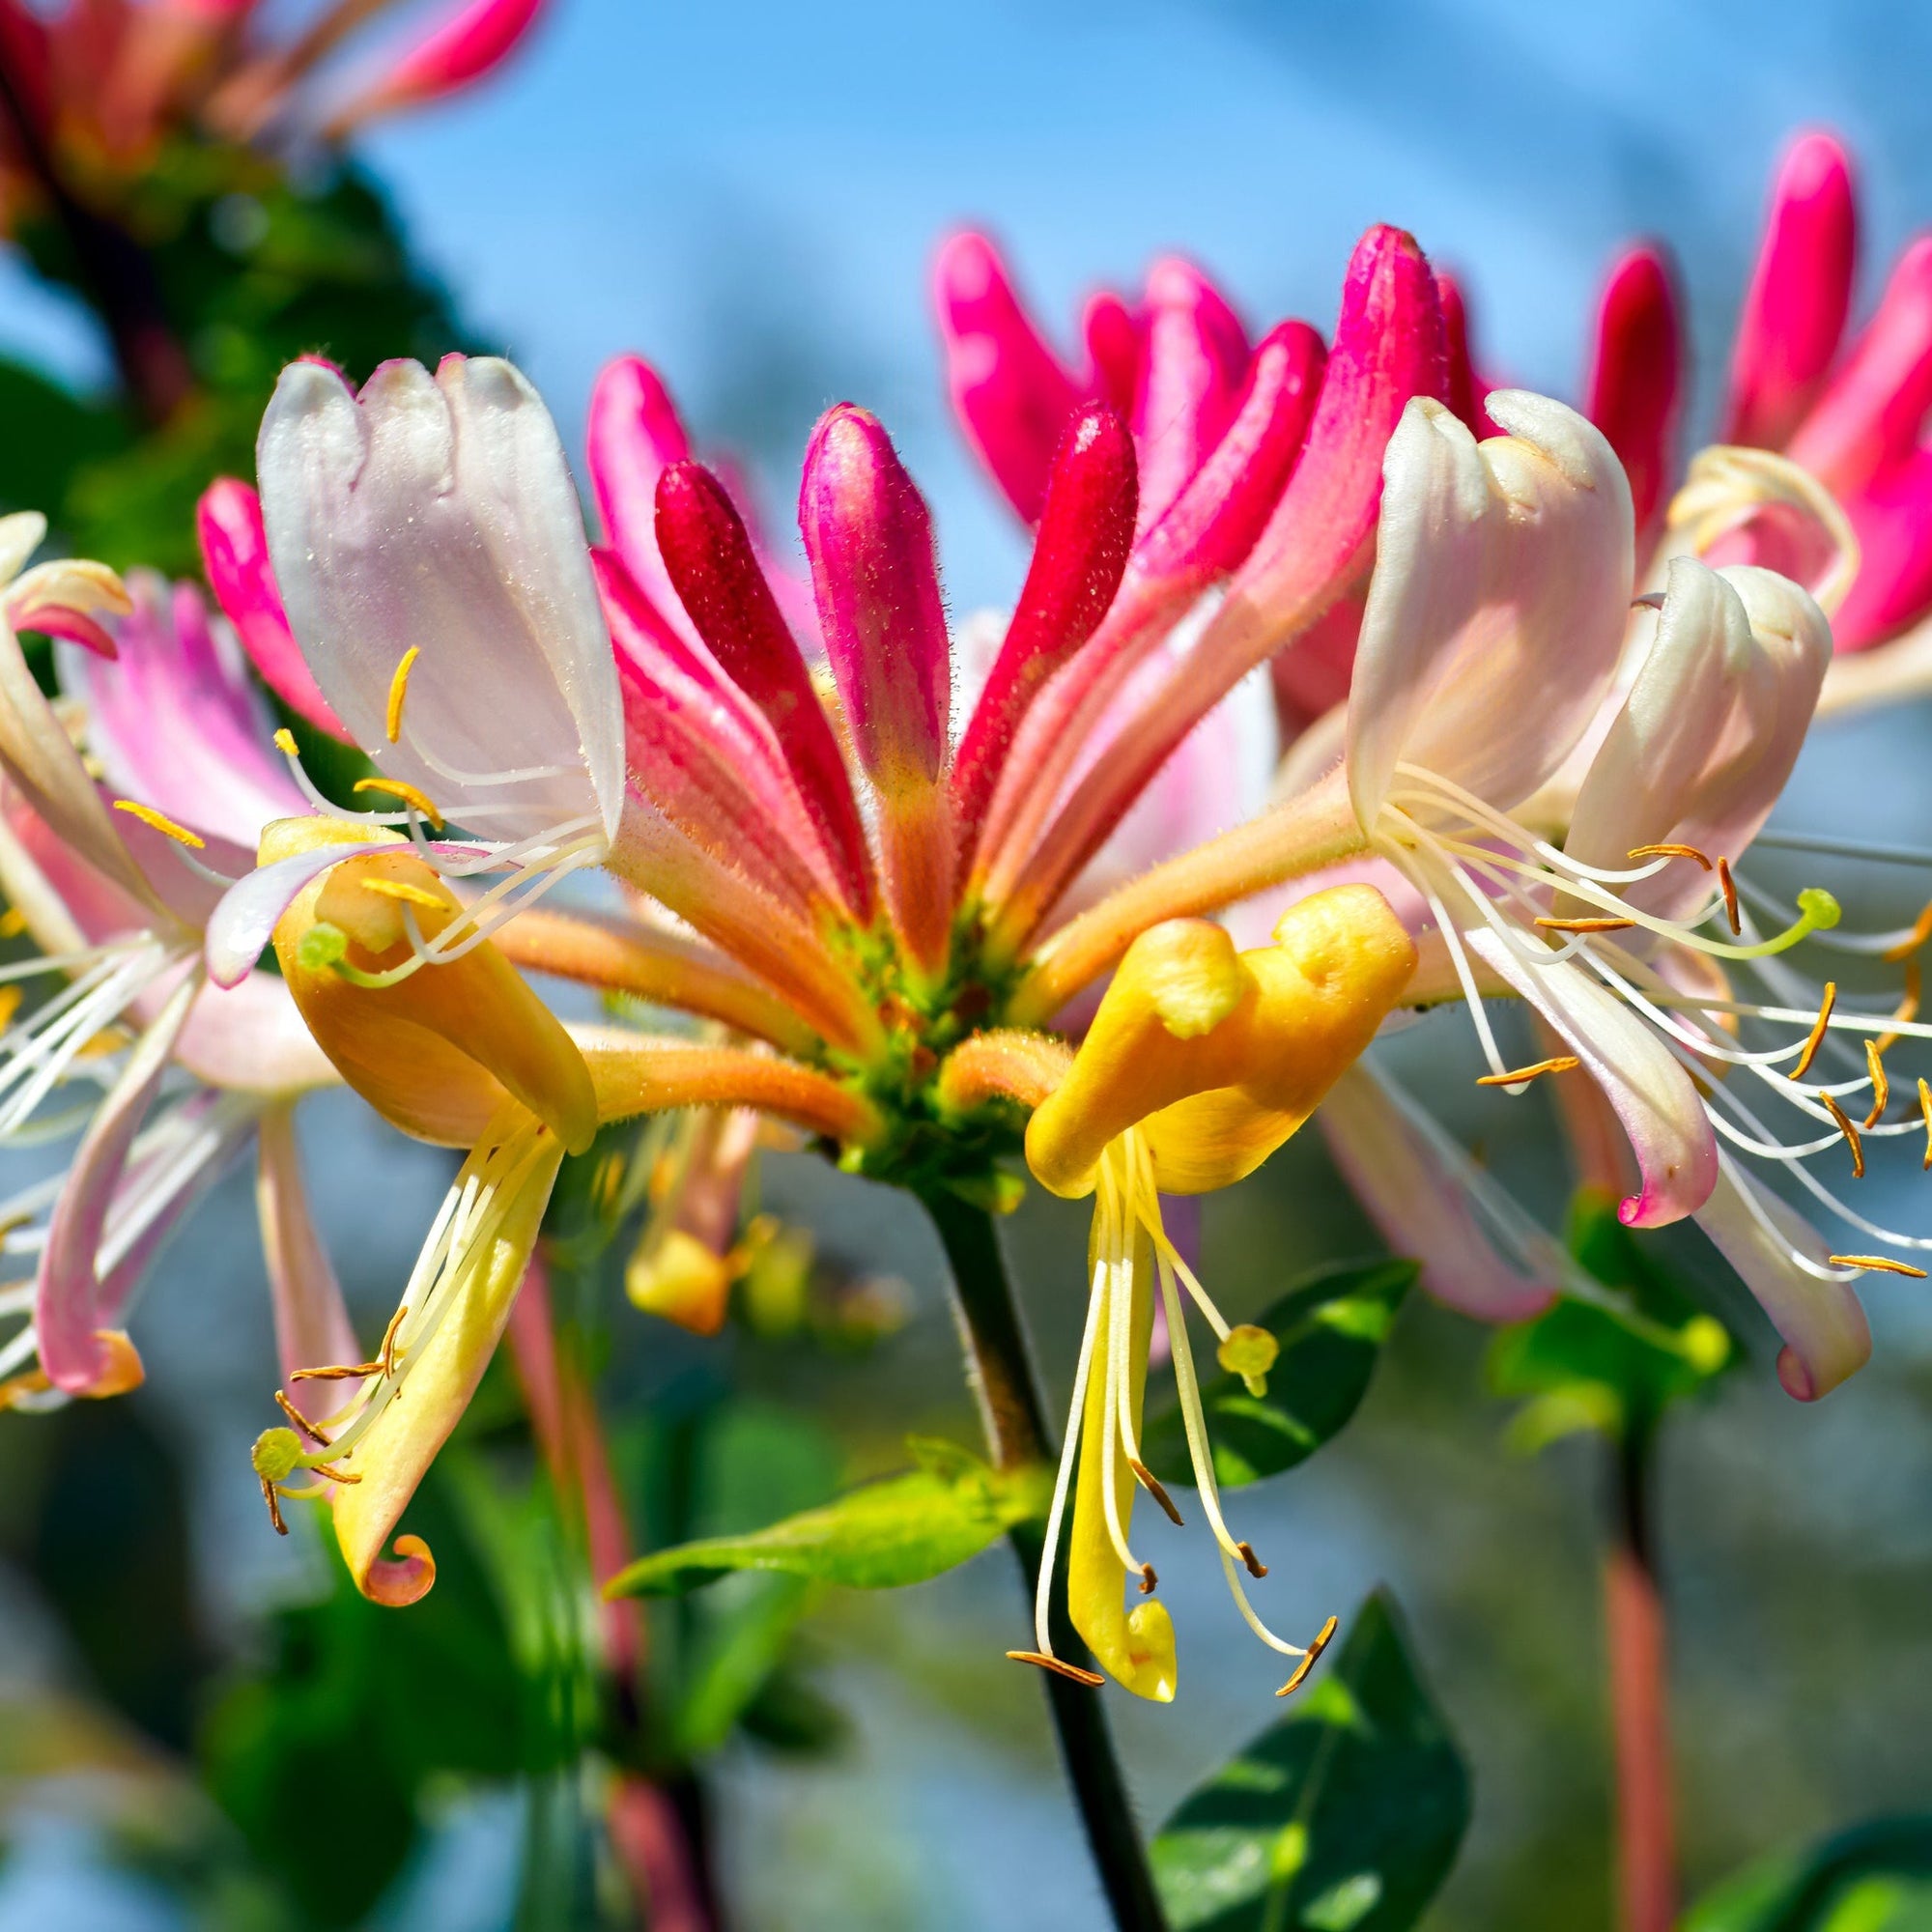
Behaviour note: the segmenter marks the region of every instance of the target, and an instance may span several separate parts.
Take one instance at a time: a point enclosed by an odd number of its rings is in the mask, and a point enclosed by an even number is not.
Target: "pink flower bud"
[[[1600,303],[1591,369],[1585,391],[1585,412],[1603,432],[1624,465],[1630,482],[1640,547],[1662,513],[1675,473],[1672,444],[1682,387],[1682,354],[1675,297],[1668,264],[1657,248],[1644,245],[1628,251],[1614,266]]]
[[[963,232],[944,243],[935,266],[934,290],[951,394],[969,440],[1016,512],[1030,525],[1038,519],[1053,461],[1069,415],[1079,401],[1079,387],[1026,314],[993,242],[983,235]]]
[[[673,625],[686,623],[659,551],[656,529],[656,496],[659,477],[667,466],[690,458],[690,442],[668,389],[650,364],[635,355],[625,355],[607,363],[595,381],[587,412],[586,457],[593,495],[608,543],[617,552],[633,579]]]
[[[1798,138],[1778,169],[1764,239],[1735,335],[1724,440],[1777,449],[1785,446],[1817,395],[1837,352],[1849,306],[1856,254],[1856,213],[1849,161],[1839,143],[1828,134],[1813,132]]]
[[[503,64],[524,40],[546,6],[546,0],[464,0],[428,31],[377,80],[352,98],[329,118],[330,132],[339,133],[381,115],[433,101],[474,84]]]
[[[1147,281],[1146,338],[1133,419],[1141,449],[1140,512],[1143,528],[1150,526],[1172,504],[1222,435],[1235,409],[1250,357],[1246,334],[1231,307],[1200,270],[1179,258],[1164,258],[1153,265]]]
[[[950,703],[950,654],[930,521],[925,504],[876,417],[852,405],[838,405],[820,420],[807,453],[800,496],[800,523],[827,649],[860,763],[883,791],[891,793],[937,781],[945,765]]]

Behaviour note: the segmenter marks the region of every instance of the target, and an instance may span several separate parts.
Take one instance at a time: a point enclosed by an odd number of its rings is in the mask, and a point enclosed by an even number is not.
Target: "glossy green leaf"
[[[1725,1882],[1693,1908],[1684,1921],[1683,1932],[1932,1932],[1932,1815],[1872,1821],[1850,1829],[1803,1853],[1781,1855]]]
[[[1284,1718],[1260,1734],[1179,1808],[1151,1847],[1155,1874],[1173,1932],[1402,1932],[1415,1924],[1450,1868],[1470,1815],[1470,1782],[1459,1750],[1416,1672],[1386,1592],[1378,1592],[1363,1605],[1341,1649]]]
[[[652,1553],[611,1578],[607,1595],[679,1595],[738,1570],[776,1572],[858,1588],[894,1588],[936,1577],[976,1555],[1015,1522],[1044,1513],[1051,1474],[1042,1468],[1003,1475],[952,1444],[916,1440],[910,1445],[923,1466],[909,1473],[870,1483],[823,1507],[811,1509],[750,1534],[710,1538]]]
[[[1203,1378],[1202,1393],[1217,1481],[1235,1487],[1294,1467],[1339,1432],[1353,1415],[1369,1384],[1381,1347],[1419,1270],[1411,1261],[1382,1260],[1326,1267],[1302,1281],[1255,1321],[1275,1338],[1281,1352],[1266,1378],[1266,1394],[1257,1399],[1233,1373]],[[1179,1408],[1172,1404],[1148,1417],[1143,1434],[1143,1458],[1163,1483],[1191,1486],[1193,1474]]]
[[[1515,1446],[1532,1453],[1560,1436],[1590,1429],[1615,1437],[1629,1428],[1646,1428],[1672,1403],[1696,1393],[1728,1366],[1735,1352],[1723,1325],[1700,1308],[1660,1236],[1624,1228],[1611,1196],[1586,1188],[1575,1197],[1567,1228],[1570,1250],[1588,1272],[1626,1302],[1621,1308],[1565,1298],[1535,1320],[1501,1332],[1491,1354],[1491,1380],[1499,1395],[1528,1398],[1511,1427]]]

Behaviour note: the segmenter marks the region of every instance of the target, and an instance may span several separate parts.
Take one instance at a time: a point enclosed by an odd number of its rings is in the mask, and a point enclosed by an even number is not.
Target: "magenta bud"
[[[1030,525],[1037,520],[1056,450],[1080,395],[1075,383],[1026,314],[996,248],[986,236],[969,232],[953,236],[941,248],[934,269],[934,296],[952,402],[969,440],[1016,512]]]
[[[1636,528],[1642,538],[1662,516],[1674,476],[1673,438],[1682,387],[1682,353],[1676,302],[1668,263],[1657,248],[1642,245],[1626,253],[1613,268],[1599,306],[1591,369],[1585,390],[1585,412],[1603,432],[1624,465],[1631,485]]]
[[[969,850],[1018,729],[1037,691],[1093,635],[1113,603],[1131,551],[1137,507],[1137,462],[1133,439],[1119,413],[1096,402],[1077,413],[1056,460],[1027,577],[997,660],[959,748],[954,774],[954,799],[962,844]]]
[[[1783,449],[1817,397],[1836,354],[1847,319],[1856,261],[1856,207],[1849,160],[1840,143],[1826,133],[1801,135],[1784,156],[1774,185],[1765,233],[1734,338],[1724,441]]]
[[[268,686],[302,718],[344,743],[354,742],[319,688],[289,625],[270,556],[259,495],[240,479],[218,478],[205,491],[197,507],[196,526],[206,579],[218,606],[233,625],[248,656]]]
[[[1483,406],[1487,385],[1476,371],[1467,304],[1461,283],[1448,271],[1438,271],[1435,278],[1438,301],[1442,317],[1445,359],[1445,400],[1452,411],[1479,439],[1496,433]]]
[[[784,753],[788,768],[851,907],[864,920],[871,911],[871,880],[863,826],[834,729],[811,681],[810,668],[781,614],[742,518],[721,482],[699,464],[684,460],[666,467],[657,480],[655,524],[657,542],[666,571],[689,617],[723,670],[766,716]]]
[[[639,356],[626,354],[604,365],[593,386],[586,419],[586,457],[593,496],[608,542],[622,558],[631,576],[667,616],[679,621],[677,600],[666,575],[656,539],[656,493],[659,476],[667,466],[690,457],[690,443],[669,393],[654,369]]]
[[[1244,328],[1229,304],[1198,268],[1173,256],[1154,263],[1146,284],[1145,346],[1132,419],[1140,441],[1140,487],[1142,526],[1151,526],[1174,502],[1222,435],[1234,412],[1250,357]]]
[[[799,516],[822,630],[858,759],[876,784],[888,794],[937,781],[945,768],[951,683],[948,636],[928,509],[876,417],[854,406],[840,404],[827,412],[814,432],[805,459]]]
[[[1140,388],[1145,331],[1117,294],[1103,290],[1090,298],[1082,317],[1082,333],[1090,359],[1091,388],[1124,416],[1130,416]]]
[[[369,86],[352,98],[329,117],[329,128],[337,133],[384,114],[431,102],[477,83],[505,62],[526,39],[549,0],[459,0]]]

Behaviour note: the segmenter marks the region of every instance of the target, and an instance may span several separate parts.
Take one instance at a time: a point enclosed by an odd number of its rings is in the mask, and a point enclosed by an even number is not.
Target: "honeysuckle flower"
[[[1283,915],[1271,945],[1242,952],[1217,924],[1180,920],[1145,930],[1126,952],[1077,1054],[1033,1112],[1025,1146],[1033,1174],[1058,1195],[1095,1198],[1089,1309],[1035,1604],[1037,1650],[1011,1656],[1096,1683],[1101,1679],[1055,1657],[1048,1629],[1055,1555],[1063,1524],[1068,1529],[1067,1596],[1071,1622],[1103,1668],[1137,1695],[1167,1702],[1177,1688],[1174,1633],[1151,1568],[1135,1557],[1128,1537],[1137,1484],[1179,1521],[1180,1513],[1139,1457],[1139,1435],[1157,1283],[1196,1484],[1236,1607],[1261,1641],[1299,1662],[1284,1692],[1299,1683],[1328,1634],[1304,1647],[1276,1636],[1255,1612],[1238,1573],[1267,1574],[1249,1543],[1235,1538],[1221,1509],[1179,1283],[1217,1336],[1219,1362],[1262,1394],[1277,1347],[1264,1330],[1228,1323],[1163,1229],[1160,1193],[1190,1195],[1224,1187],[1251,1173],[1303,1123],[1338,1077],[1361,1053],[1407,982],[1416,959],[1413,942],[1373,887],[1349,885],[1304,898]],[[1144,1600],[1129,1612],[1122,1598],[1130,1580]]]
[[[1263,653],[1262,602],[1284,636],[1322,606],[1330,574],[1358,570],[1380,473],[1358,460],[1363,422],[1394,423],[1435,314],[1412,243],[1389,231],[1364,244],[1308,440],[1293,354],[1263,349],[1222,441],[1164,517],[1137,537],[1137,460],[1130,432],[1104,403],[1078,412],[1053,462],[1032,567],[984,686],[953,742],[953,667],[927,512],[879,422],[849,405],[830,411],[809,446],[799,502],[826,674],[816,679],[729,493],[666,439],[639,452],[615,417],[599,428],[605,517],[623,546],[589,552],[559,444],[533,392],[501,362],[387,366],[356,396],[321,364],[288,370],[263,427],[258,468],[269,564],[237,568],[236,603],[280,608],[323,699],[382,774],[364,784],[397,809],[278,823],[208,928],[212,978],[234,980],[272,936],[289,988],[341,1075],[404,1130],[470,1151],[384,1350],[342,1368],[359,1391],[316,1435],[271,1432],[257,1459],[268,1491],[327,1497],[354,1574],[370,1594],[404,1602],[429,1585],[423,1552],[385,1543],[499,1334],[559,1159],[601,1121],[695,1105],[753,1110],[821,1135],[848,1167],[918,1188],[984,1192],[1018,1141],[1009,1100],[990,1089],[963,1112],[941,1093],[948,1054],[1004,1017],[1038,929],[1085,867],[1069,843],[1062,882],[1045,891],[1032,864],[983,863],[993,823],[1003,856],[1064,836],[1031,802],[1021,759],[1067,673],[1082,693],[1048,741],[1088,785],[1184,668],[1232,684]],[[516,963],[639,998],[730,1030],[719,1042],[632,1037],[578,1052],[510,969]],[[1191,647],[1123,721],[1116,704],[1178,621],[1253,545],[1266,533],[1236,651],[1206,669]],[[565,871],[596,863],[671,918],[594,918],[530,902]],[[1133,791],[1082,811],[1096,846],[1134,802]],[[639,547],[635,495],[654,475],[650,544]],[[433,1394],[390,1407],[418,1363]],[[250,554],[245,497],[231,517]]]
[[[1641,1177],[1621,1214],[1639,1228],[1695,1215],[1754,1291],[1785,1340],[1779,1378],[1804,1400],[1823,1394],[1864,1360],[1870,1340],[1851,1284],[1862,1270],[1918,1271],[1884,1254],[1833,1254],[1747,1172],[1741,1157],[1774,1163],[1879,1247],[1915,1252],[1924,1238],[1878,1227],[1821,1183],[1806,1164],[1835,1151],[1862,1174],[1865,1141],[1924,1134],[1923,1106],[1899,1119],[1882,1056],[1898,1037],[1920,1037],[1912,980],[1898,1013],[1852,1013],[1794,969],[1788,949],[1837,923],[1829,895],[1802,894],[1797,920],[1762,938],[1753,920],[1776,905],[1735,870],[1790,774],[1831,658],[1829,626],[1803,588],[1765,569],[1673,558],[1656,610],[1630,616],[1634,526],[1626,474],[1602,435],[1561,404],[1499,391],[1486,412],[1513,434],[1481,442],[1442,405],[1417,400],[1389,444],[1384,502],[1339,771],[1185,861],[1158,867],[1054,934],[1012,1006],[1024,1017],[1120,953],[1150,918],[1196,911],[1367,850],[1400,872],[1428,910],[1416,1001],[1463,992],[1492,1068],[1486,1082],[1520,1091],[1532,1077],[1581,1067],[1602,1091],[1627,1133]],[[1566,1041],[1571,1056],[1517,1069],[1502,1058],[1481,1000],[1499,990],[1519,995]],[[1519,819],[1581,744],[1590,748],[1556,843]],[[1822,1130],[1793,1145],[1771,1133],[1736,1089],[1756,1081]],[[1834,1029],[1867,1035],[1861,1076],[1801,1085]],[[1923,941],[1917,928],[1843,943],[1903,958]],[[1764,1048],[1738,1040],[1744,1021],[1798,1031]],[[1727,973],[1759,976],[1766,997],[1735,997]],[[1871,1099],[1863,1127],[1839,1103],[1855,1094]]]
[[[426,104],[483,80],[517,49],[543,12],[544,0],[451,0],[348,92],[326,71],[335,55],[388,0],[331,0],[293,35],[270,28],[258,0],[71,0],[47,8],[8,0],[0,13],[0,57],[13,94],[40,139],[85,155],[97,179],[104,167],[131,173],[168,132],[197,125],[228,137],[253,138],[272,125],[340,134],[378,116]]]
[[[211,630],[196,592],[137,571],[126,591],[92,565],[48,565],[16,581],[16,591],[75,604],[63,622],[40,609],[31,619],[88,642],[56,647],[71,717],[56,710],[33,684],[10,631],[0,642],[5,822],[0,828],[0,884],[41,955],[7,971],[15,1009],[21,981],[59,975],[70,982],[0,1037],[0,1080],[7,1131],[39,1136],[66,1122],[83,1128],[69,1168],[0,1207],[6,1251],[36,1256],[34,1279],[7,1291],[14,1312],[31,1317],[0,1347],[0,1404],[118,1393],[141,1379],[140,1361],[121,1326],[155,1250],[261,1126],[264,1164],[287,1240],[269,1245],[284,1353],[300,1349],[305,1331],[339,1321],[339,1294],[292,1247],[306,1214],[291,1141],[263,1127],[304,1091],[334,1080],[276,980],[256,974],[229,993],[207,987],[200,976],[201,925],[220,888],[194,853],[244,863],[254,825],[301,802],[268,748],[268,728],[232,640]],[[73,1093],[99,1081],[99,1101],[72,1108]],[[37,518],[13,524],[21,544],[38,540]],[[49,1122],[42,1104],[58,1096],[66,1110]]]

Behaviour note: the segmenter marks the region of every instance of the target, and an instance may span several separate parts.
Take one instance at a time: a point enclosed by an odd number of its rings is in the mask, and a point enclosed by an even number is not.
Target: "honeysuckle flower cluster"
[[[334,59],[390,1],[330,0],[296,33],[270,27],[259,0],[70,0],[51,8],[6,0],[0,6],[0,63],[13,105],[0,148],[0,204],[9,212],[32,204],[41,191],[38,164],[25,144],[61,150],[95,175],[134,170],[174,128],[196,123],[230,138],[323,131],[334,137],[383,115],[429,103],[484,78],[516,49],[542,14],[545,0],[454,0],[355,71],[340,72]]]
[[[269,728],[239,650],[212,628],[198,592],[136,572],[126,586],[97,565],[69,560],[13,576],[0,649],[0,887],[38,955],[3,968],[7,1025],[0,1038],[0,1134],[18,1144],[77,1135],[68,1166],[0,1205],[0,1250],[29,1262],[31,1274],[7,1284],[0,1309],[20,1320],[0,1347],[0,1406],[119,1393],[142,1379],[139,1357],[123,1325],[149,1260],[203,1192],[253,1142],[259,1149],[263,1227],[284,1366],[338,1355],[348,1325],[334,1279],[309,1221],[289,1116],[298,1095],[338,1081],[273,976],[251,971],[228,991],[208,985],[201,961],[205,924],[223,886],[209,863],[244,866],[259,823],[300,803],[269,745]],[[58,707],[40,693],[13,627],[54,633],[65,698]],[[42,538],[41,519],[22,515],[4,524],[10,577]]]

